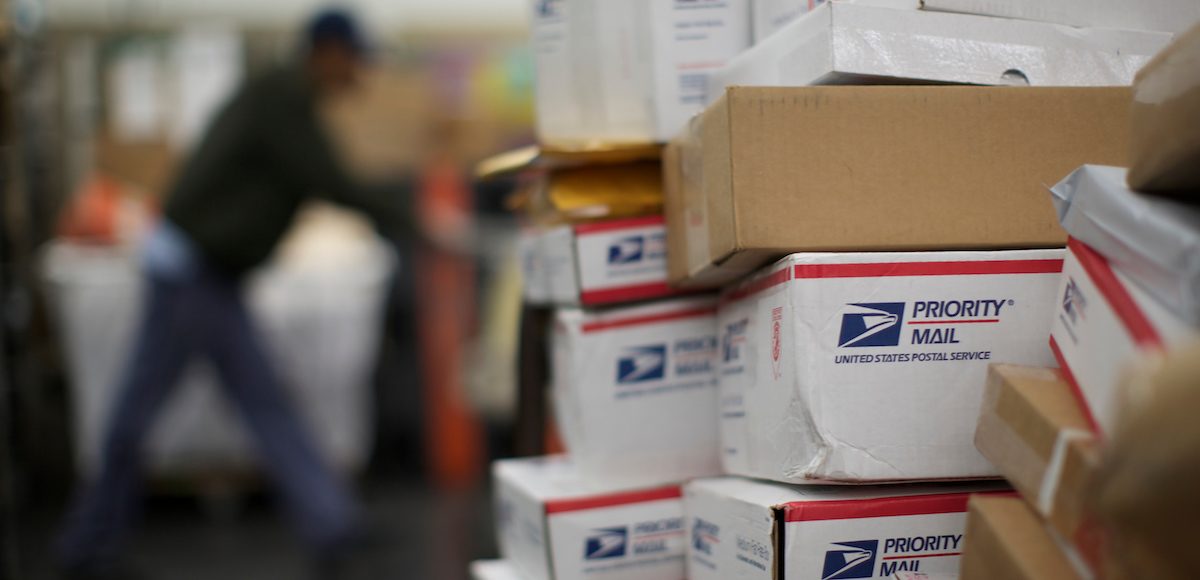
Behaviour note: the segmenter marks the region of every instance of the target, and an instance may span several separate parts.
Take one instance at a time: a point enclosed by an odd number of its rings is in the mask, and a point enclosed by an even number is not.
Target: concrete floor
[[[311,574],[303,549],[265,494],[256,494],[246,498],[204,502],[194,498],[154,498],[148,501],[145,520],[129,546],[129,562],[150,580],[303,580]],[[466,580],[468,563],[474,559],[495,557],[490,498],[485,490],[441,495],[416,482],[406,481],[375,482],[365,486],[363,498],[378,537],[375,543],[353,566],[354,578],[393,579]],[[57,509],[27,516],[21,535],[21,580],[50,580],[56,577],[48,549],[58,519]]]

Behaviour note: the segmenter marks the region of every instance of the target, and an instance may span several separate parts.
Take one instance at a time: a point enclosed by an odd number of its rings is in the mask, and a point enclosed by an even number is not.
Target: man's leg
[[[203,314],[211,327],[205,350],[212,358],[228,393],[241,412],[259,447],[261,457],[281,492],[287,509],[297,524],[303,537],[321,551],[337,552],[357,532],[359,514],[354,501],[344,484],[323,461],[270,364],[267,354],[245,307],[238,284],[212,275],[215,281],[204,284],[214,295],[204,303],[211,309]]]
[[[148,284],[146,301],[133,347],[125,366],[104,437],[98,476],[86,486],[69,513],[58,547],[62,563],[69,568],[107,566],[115,556],[118,546],[126,536],[138,511],[141,487],[141,453],[144,439],[164,401],[175,385],[188,359],[195,328],[189,324],[188,288],[151,279]]]

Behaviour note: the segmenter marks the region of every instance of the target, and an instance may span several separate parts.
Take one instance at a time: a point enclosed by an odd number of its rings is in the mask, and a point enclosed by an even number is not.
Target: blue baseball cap
[[[356,19],[349,11],[339,8],[327,8],[315,14],[311,19],[307,27],[307,46],[311,48],[329,42],[339,43],[349,48],[360,57],[366,57],[368,52],[368,46]]]

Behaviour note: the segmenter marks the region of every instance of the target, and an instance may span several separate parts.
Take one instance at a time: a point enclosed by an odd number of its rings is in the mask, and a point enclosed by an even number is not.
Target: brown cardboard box
[[[670,260],[687,259],[686,265],[673,264],[674,282],[691,287],[721,285],[748,273],[772,259],[795,251],[893,251],[967,249],[1012,249],[1063,246],[1066,240],[1045,189],[1082,163],[1124,164],[1127,158],[1130,91],[1126,88],[1047,88],[912,86],[840,86],[832,87],[733,87],[706,111],[677,142],[682,158],[682,201],[668,215],[668,222],[685,223],[685,251],[672,254]]]
[[[681,164],[681,154],[680,147],[675,143],[670,143],[664,148],[662,160],[664,213],[680,213],[684,211],[682,196],[683,178]],[[685,278],[687,274],[685,267],[686,259],[670,259],[671,255],[687,253],[686,234],[682,220],[667,221],[668,280],[677,280]]]
[[[1099,468],[1100,454],[1096,440],[1082,411],[1069,386],[1057,370],[994,363],[989,368],[986,388],[975,440],[977,449],[1000,470],[1025,499],[1062,537],[1086,546],[1092,541],[1090,524],[1084,508],[1085,492]]]
[[[1174,194],[1194,199],[1200,188],[1200,119],[1200,25],[1179,37],[1141,70],[1135,78],[1132,118],[1130,170],[1127,179],[1131,189]]]
[[[970,501],[960,580],[1065,580],[1081,578],[1035,513],[1021,500],[1016,498],[975,496]]]

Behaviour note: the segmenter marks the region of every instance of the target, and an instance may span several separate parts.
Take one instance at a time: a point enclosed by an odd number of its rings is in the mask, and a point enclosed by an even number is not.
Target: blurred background
[[[352,209],[308,203],[268,263],[248,277],[246,299],[284,381],[321,453],[358,490],[373,528],[372,577],[465,578],[467,561],[493,555],[486,467],[490,458],[514,454],[515,364],[520,287],[511,249],[517,228],[502,207],[513,185],[502,181],[476,183],[470,169],[484,156],[532,142],[532,59],[526,44],[527,0],[354,0],[339,3],[360,17],[372,48],[368,71],[355,93],[320,110],[343,159],[357,177],[389,183],[414,204],[455,208],[471,225],[474,249],[451,253],[414,241],[386,242]],[[214,114],[244,79],[295,56],[298,30],[323,3],[309,0],[3,0],[0,52],[0,400],[0,578],[56,578],[52,544],[77,483],[96,471],[100,442],[117,379],[137,323],[142,283],[137,259],[177,169]],[[305,550],[279,514],[245,428],[216,385],[213,370],[197,358],[155,422],[145,450],[148,503],[128,550],[133,564],[151,578],[306,578]]]

